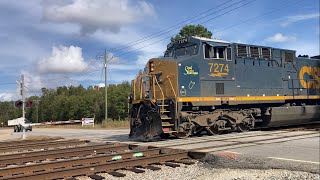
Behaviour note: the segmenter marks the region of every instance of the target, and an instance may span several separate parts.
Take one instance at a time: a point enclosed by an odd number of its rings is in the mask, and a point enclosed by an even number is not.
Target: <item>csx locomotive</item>
[[[220,40],[197,37],[189,37],[177,41],[168,45],[163,57],[151,59],[147,62],[143,72],[138,75],[136,79],[132,81],[132,89],[130,97],[130,137],[146,139],[151,139],[157,137],[165,137],[172,135],[183,137],[193,136],[206,131],[210,135],[231,131],[248,131],[255,128],[300,124],[320,121],[320,57],[296,57],[296,52],[292,50],[245,44],[233,43]]]

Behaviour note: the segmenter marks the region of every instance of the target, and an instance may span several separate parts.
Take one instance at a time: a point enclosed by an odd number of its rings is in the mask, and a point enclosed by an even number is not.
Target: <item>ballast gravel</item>
[[[299,179],[308,180],[320,180],[320,175],[306,172],[296,171],[283,170],[279,169],[267,169],[262,170],[250,169],[237,169],[219,168],[215,168],[205,163],[197,162],[193,165],[181,165],[180,167],[174,168],[169,167],[165,166],[156,166],[162,169],[158,171],[147,170],[143,173],[138,174],[131,171],[123,170],[116,171],[127,175],[124,177],[114,177],[106,173],[96,174],[112,180],[134,180],[138,179],[143,180],[159,180],[157,179],[166,180],[229,180],[291,180],[295,180]],[[91,179],[87,177],[76,177],[82,180]]]

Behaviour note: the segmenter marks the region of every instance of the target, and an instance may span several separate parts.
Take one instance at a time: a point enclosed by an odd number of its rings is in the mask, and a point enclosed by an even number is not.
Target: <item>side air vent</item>
[[[250,51],[251,57],[258,58],[259,56],[259,48],[257,47],[250,47]]]
[[[246,46],[240,45],[238,45],[237,48],[237,56],[240,57],[247,57],[247,50]]]
[[[224,94],[224,83],[216,83],[216,93],[217,95],[221,95]]]
[[[262,48],[262,58],[269,59],[270,59],[270,53],[271,55],[270,50],[269,48],[268,48]]]
[[[294,53],[285,52],[285,62],[293,62],[294,57]]]

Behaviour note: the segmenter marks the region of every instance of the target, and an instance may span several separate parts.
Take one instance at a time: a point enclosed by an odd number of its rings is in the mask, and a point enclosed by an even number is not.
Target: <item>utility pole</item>
[[[108,114],[107,99],[107,51],[105,50],[104,58],[105,62],[104,66],[105,70],[105,121],[109,120],[108,119]]]
[[[24,76],[22,73],[21,77],[20,88],[22,100],[22,116],[25,120],[25,101],[24,86],[25,86],[24,83]]]

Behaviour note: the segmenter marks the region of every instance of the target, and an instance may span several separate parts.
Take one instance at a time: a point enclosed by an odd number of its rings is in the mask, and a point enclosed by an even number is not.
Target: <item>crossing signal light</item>
[[[23,106],[23,101],[19,100],[15,102],[15,107],[18,107],[19,108]]]
[[[32,101],[28,101],[27,103],[26,101],[26,107],[31,107],[33,103]]]

